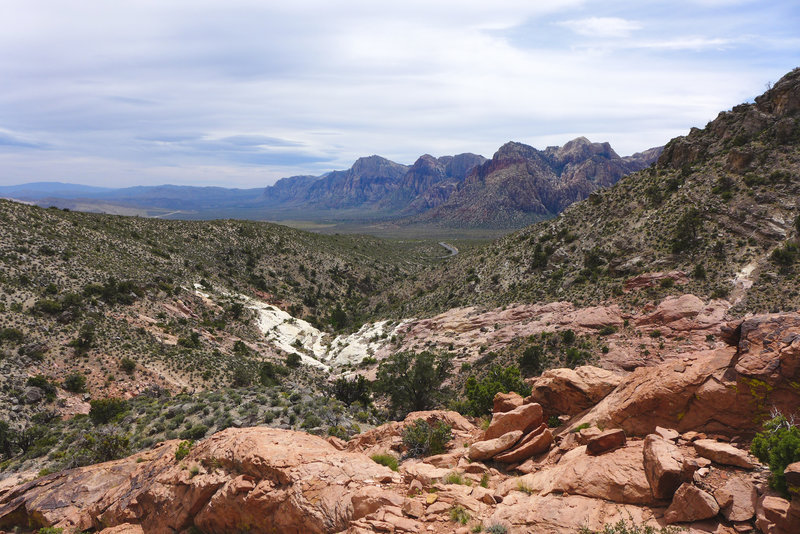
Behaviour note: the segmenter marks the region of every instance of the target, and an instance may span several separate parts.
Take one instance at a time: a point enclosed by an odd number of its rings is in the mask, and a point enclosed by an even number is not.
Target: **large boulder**
[[[524,403],[524,399],[517,392],[502,393],[504,392],[498,392],[493,399],[493,413],[507,412],[517,408]]]
[[[667,297],[659,304],[654,312],[637,320],[637,325],[655,325],[681,331],[700,330],[706,330],[710,328],[714,328],[722,322],[725,313],[730,306],[727,301],[719,300],[706,304],[699,298],[689,293],[678,297]]]
[[[509,432],[517,430],[527,433],[542,424],[543,420],[543,412],[542,407],[538,404],[534,403],[532,404],[525,404],[508,412],[494,413],[491,422],[484,435],[483,440],[489,440],[499,437]]]
[[[743,521],[748,521],[754,517],[758,494],[755,486],[748,480],[738,477],[734,477],[726,481],[724,485],[714,491],[714,496],[720,507],[721,513],[727,520],[736,522]]]
[[[320,533],[344,530],[354,515],[354,500],[364,497],[364,488],[380,482],[399,481],[399,476],[363,455],[337,450],[322,438],[299,432],[258,427],[222,431],[201,442],[180,462],[174,457],[178,441],[169,442],[151,451],[124,460],[91,466],[41,478],[0,495],[0,528],[29,521],[36,525],[86,529],[98,529],[127,523],[140,525],[145,532],[157,534],[181,531],[194,527],[204,532],[232,532],[247,527],[250,532]],[[186,466],[197,467],[196,474]]]
[[[661,500],[672,498],[675,492],[686,479],[684,467],[684,457],[679,448],[672,442],[664,439],[656,434],[649,434],[645,440],[643,450],[643,462],[646,476],[654,497]]]
[[[493,458],[497,461],[504,463],[515,463],[524,461],[533,456],[548,451],[554,441],[551,431],[543,424],[535,430],[530,433],[519,443],[510,450],[497,455]]]
[[[497,438],[485,440],[473,443],[469,449],[469,458],[474,461],[487,460],[502,452],[507,450],[519,441],[523,434],[522,430],[513,430]]]
[[[752,469],[757,465],[750,458],[747,452],[727,443],[718,442],[711,439],[701,439],[693,442],[696,453],[700,456],[722,465],[730,465],[748,469]]]
[[[598,456],[586,455],[586,446],[581,446],[566,452],[556,465],[506,482],[500,486],[500,493],[505,495],[522,487],[542,495],[566,493],[572,495],[579,495],[626,504],[651,504],[654,500],[643,468],[642,453],[642,441],[631,441],[626,446]]]
[[[614,429],[612,430],[605,431],[594,437],[588,440],[586,447],[587,453],[596,455],[601,454],[625,445],[626,443],[626,436],[624,430],[620,429]]]
[[[719,513],[719,506],[713,496],[691,484],[687,482],[681,485],[676,492],[671,504],[665,513],[664,518],[668,524],[698,521],[711,518],[715,516]]]
[[[531,394],[525,401],[538,403],[542,406],[545,412],[552,415],[575,415],[593,406],[599,402],[618,386],[622,380],[623,376],[604,369],[591,366],[582,366],[575,369],[562,368],[547,370],[541,376],[527,380],[532,389]]]

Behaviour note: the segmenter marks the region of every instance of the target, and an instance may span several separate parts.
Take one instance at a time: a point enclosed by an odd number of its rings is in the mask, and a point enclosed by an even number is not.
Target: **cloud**
[[[629,3],[620,0],[532,2],[525,0],[418,0],[377,2],[370,0],[267,2],[256,0],[142,0],[124,4],[70,0],[6,1],[0,24],[0,126],[1,184],[47,179],[122,185],[138,183],[215,183],[259,187],[287,175],[316,174],[348,167],[359,155],[378,154],[408,164],[425,152],[441,155],[468,151],[490,155],[506,140],[562,142],[578,135],[609,141],[621,155],[658,145],[763,90],[764,85],[800,63],[796,33],[800,20],[795,2],[787,0],[719,7],[688,1]]]
[[[616,17],[591,17],[582,19],[562,21],[559,24],[582,36],[609,38],[617,38],[626,37],[635,31],[641,29],[642,25],[638,22]]]

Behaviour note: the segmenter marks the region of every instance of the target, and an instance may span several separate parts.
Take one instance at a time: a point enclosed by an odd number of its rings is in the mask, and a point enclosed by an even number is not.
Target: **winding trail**
[[[455,247],[447,243],[443,242],[439,242],[438,244],[448,250],[449,254],[447,256],[443,256],[442,259],[456,256],[459,252],[459,250]]]

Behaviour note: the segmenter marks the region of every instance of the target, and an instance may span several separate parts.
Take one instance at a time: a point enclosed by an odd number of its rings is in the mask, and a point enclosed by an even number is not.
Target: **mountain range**
[[[490,160],[471,153],[436,158],[425,154],[409,167],[376,155],[360,158],[347,170],[330,172],[319,176],[297,176],[281,179],[274,185],[261,189],[237,189],[164,185],[108,189],[57,183],[37,183],[0,187],[0,196],[75,210],[127,214],[140,210],[142,215],[194,219],[229,218],[279,220],[292,219],[346,221],[360,220],[389,221],[403,226],[436,225],[457,228],[516,228],[534,221],[554,216],[573,202],[581,200],[597,189],[612,185],[623,176],[648,166],[659,156],[661,148],[656,148],[627,157],[619,157],[607,143],[592,143],[583,136],[560,147],[549,147],[542,151],[520,143],[506,143]]]

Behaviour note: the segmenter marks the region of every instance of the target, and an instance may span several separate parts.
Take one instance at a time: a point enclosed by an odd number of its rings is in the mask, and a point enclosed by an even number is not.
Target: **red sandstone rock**
[[[762,496],[757,503],[757,512],[756,527],[764,534],[794,534],[800,531],[800,517],[791,513],[790,502],[784,499],[773,496]]]
[[[523,434],[522,430],[512,430],[497,438],[485,440],[473,443],[469,449],[469,458],[474,461],[487,460],[502,452],[507,450],[519,441]]]
[[[483,438],[485,440],[494,439],[514,430],[518,430],[526,433],[542,424],[543,420],[543,412],[542,407],[538,404],[535,403],[531,404],[526,404],[508,412],[493,414],[492,420],[489,427],[486,431]]]
[[[785,478],[789,492],[800,502],[800,462],[796,462],[787,466],[787,467],[784,471]]]
[[[643,462],[646,476],[655,498],[660,499],[671,499],[682,483],[690,480],[685,478],[684,458],[679,449],[675,444],[662,438],[655,434],[649,434],[645,440],[643,450]]]
[[[731,521],[748,521],[755,515],[755,511],[758,495],[755,486],[750,482],[742,478],[737,477],[729,479],[721,488],[714,490],[714,496],[720,507],[722,516]]]
[[[676,492],[671,505],[666,511],[664,518],[668,524],[698,521],[716,516],[719,512],[719,506],[713,496],[689,483],[683,483]]]
[[[575,369],[553,369],[545,371],[541,376],[526,380],[532,387],[531,395],[524,401],[539,403],[547,414],[568,415],[575,415],[599,402],[619,385],[622,379],[621,375],[594,366],[582,366]]]
[[[693,442],[693,445],[698,455],[719,464],[736,466],[748,469],[753,469],[756,465],[750,458],[747,452],[737,448],[732,445],[715,441],[710,439],[701,439]]]
[[[551,431],[542,425],[539,432],[534,431],[523,439],[523,441],[510,450],[501,454],[495,455],[494,460],[504,463],[514,463],[521,462],[535,455],[540,454],[548,450],[553,442],[553,437]]]
[[[612,429],[604,432],[597,436],[590,439],[587,444],[587,453],[595,455],[601,454],[625,445],[626,441],[626,436],[624,430],[620,429]]]
[[[507,412],[519,407],[523,404],[523,398],[518,394],[514,392],[506,393],[498,392],[493,399],[493,413]]]

